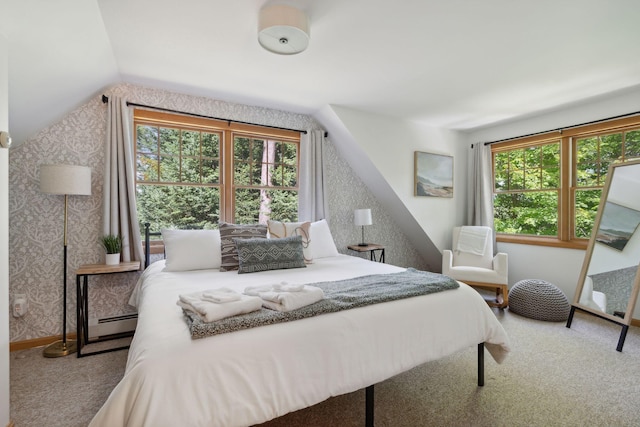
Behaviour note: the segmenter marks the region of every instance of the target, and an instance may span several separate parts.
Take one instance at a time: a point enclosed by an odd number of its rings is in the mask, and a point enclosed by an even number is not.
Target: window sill
[[[165,250],[164,244],[162,240],[150,240],[150,254],[164,254],[164,250]],[[144,244],[144,239],[143,241],[143,246]]]
[[[530,245],[554,247],[572,249],[586,250],[589,240],[587,239],[579,239],[568,241],[563,241],[553,237],[526,236],[521,235],[497,234],[496,238],[497,242]]]

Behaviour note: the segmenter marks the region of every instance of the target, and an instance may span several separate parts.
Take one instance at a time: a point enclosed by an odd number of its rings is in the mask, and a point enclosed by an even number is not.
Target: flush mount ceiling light
[[[304,12],[291,6],[281,5],[271,5],[260,10],[258,29],[258,39],[261,46],[267,50],[274,53],[286,55],[290,55],[299,53],[305,50],[309,43],[309,25],[307,16]]]

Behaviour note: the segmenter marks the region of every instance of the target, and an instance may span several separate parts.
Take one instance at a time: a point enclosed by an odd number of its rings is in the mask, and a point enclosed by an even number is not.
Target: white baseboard
[[[129,332],[135,330],[137,323],[137,314],[134,313],[129,314],[98,319],[98,318],[89,319],[88,324],[88,331],[90,340],[98,337]]]

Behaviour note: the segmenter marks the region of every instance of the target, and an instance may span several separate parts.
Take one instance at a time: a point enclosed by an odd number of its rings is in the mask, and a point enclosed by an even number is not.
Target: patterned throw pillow
[[[310,222],[285,222],[268,220],[267,225],[269,234],[271,238],[283,238],[297,235],[302,237],[302,243],[305,263],[313,263],[313,258],[311,248],[310,230],[311,224]]]
[[[237,246],[239,265],[238,273],[249,273],[270,270],[297,268],[306,268],[303,255],[302,236],[290,236],[292,237],[265,239],[261,238],[239,239],[234,239]]]
[[[266,239],[267,227],[262,224],[235,224],[220,222],[219,225],[221,244],[221,262],[220,271],[229,271],[238,270],[239,265],[237,249],[234,239],[240,239],[259,238]]]

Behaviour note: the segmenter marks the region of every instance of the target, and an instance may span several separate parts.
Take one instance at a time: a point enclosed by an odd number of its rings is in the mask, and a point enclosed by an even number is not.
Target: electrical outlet
[[[15,294],[13,299],[12,308],[12,313],[14,317],[21,317],[25,315],[28,310],[28,302],[26,294]]]

